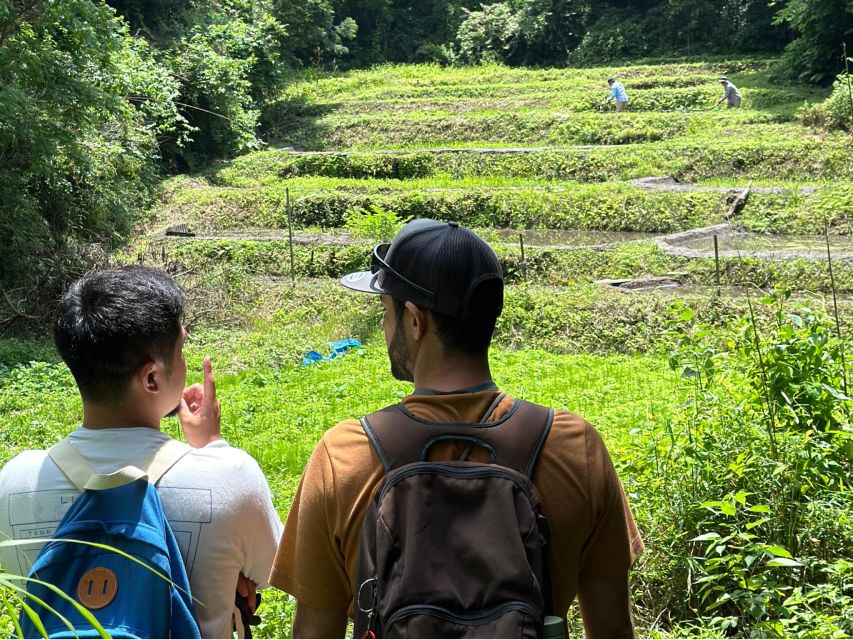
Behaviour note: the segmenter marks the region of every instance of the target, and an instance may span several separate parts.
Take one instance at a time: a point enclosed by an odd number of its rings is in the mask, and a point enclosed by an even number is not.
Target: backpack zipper
[[[479,613],[455,613],[445,608],[426,604],[406,606],[394,612],[383,626],[385,629],[389,629],[396,622],[405,617],[421,614],[426,614],[452,622],[470,625],[487,623],[510,611],[521,611],[530,615],[536,620],[540,620],[541,616],[528,604],[521,602],[510,602]]]
[[[391,487],[400,481],[411,476],[420,474],[443,475],[474,478],[481,477],[501,477],[511,481],[522,490],[531,502],[539,503],[539,499],[531,489],[529,482],[522,481],[516,473],[506,468],[495,465],[488,466],[480,465],[469,467],[463,467],[446,464],[430,462],[422,462],[409,465],[391,473],[376,498],[380,503]]]

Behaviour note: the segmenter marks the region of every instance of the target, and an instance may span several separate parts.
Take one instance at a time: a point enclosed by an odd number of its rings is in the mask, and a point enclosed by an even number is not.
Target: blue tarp
[[[328,356],[324,356],[316,351],[310,351],[303,356],[302,366],[309,366],[321,361],[326,361],[331,360],[343,355],[352,348],[359,348],[363,346],[359,341],[350,338],[334,342],[330,342],[331,351]]]

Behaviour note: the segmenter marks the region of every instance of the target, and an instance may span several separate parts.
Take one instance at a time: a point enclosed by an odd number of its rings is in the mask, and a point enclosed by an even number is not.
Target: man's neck
[[[141,412],[135,411],[133,407],[94,404],[84,401],[82,426],[87,429],[125,428],[144,427],[150,428],[160,430],[160,420],[145,415]]]
[[[419,389],[428,389],[441,392],[449,392],[480,385],[492,381],[487,354],[483,356],[459,356],[430,361],[426,361],[415,367],[414,376],[415,387]]]

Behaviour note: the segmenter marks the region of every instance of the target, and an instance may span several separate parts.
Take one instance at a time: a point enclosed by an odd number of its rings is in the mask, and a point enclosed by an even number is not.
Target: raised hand
[[[193,448],[201,448],[212,442],[221,438],[220,425],[221,406],[216,397],[216,388],[210,358],[205,356],[203,367],[203,384],[194,384],[184,390],[178,412],[178,416],[185,439]]]

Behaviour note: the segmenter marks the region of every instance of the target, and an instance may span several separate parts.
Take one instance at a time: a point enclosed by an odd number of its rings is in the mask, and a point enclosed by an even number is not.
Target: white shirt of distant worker
[[[137,266],[122,269],[94,271],[75,283],[64,296],[54,334],[58,349],[74,375],[83,400],[83,424],[67,437],[96,473],[110,473],[129,465],[142,467],[169,436],[160,430],[160,419],[177,411],[183,434],[192,449],[161,478],[157,489],[185,561],[202,638],[231,638],[235,592],[248,597],[251,609],[255,603],[255,586],[266,586],[283,526],[272,503],[268,484],[256,461],[245,452],[229,445],[220,435],[220,413],[210,359],[204,358],[203,383],[186,387],[186,365],[182,351],[186,333],[182,324],[184,296],[179,286],[164,272]],[[29,450],[16,455],[0,472],[0,537],[18,539],[50,537],[64,514],[79,493],[43,450]],[[0,548],[0,565],[5,571],[26,575],[41,547],[35,545]]]

